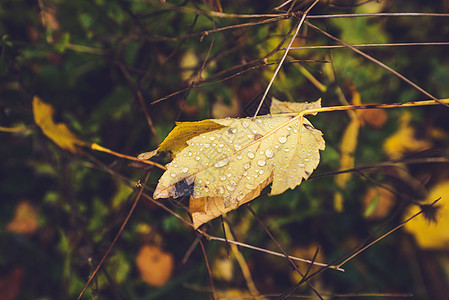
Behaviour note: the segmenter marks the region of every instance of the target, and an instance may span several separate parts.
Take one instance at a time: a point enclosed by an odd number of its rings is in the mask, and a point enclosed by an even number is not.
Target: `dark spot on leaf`
[[[254,140],[257,140],[263,137],[264,136],[258,133],[257,132],[254,136]]]
[[[314,129],[314,127],[312,125],[308,124],[304,124],[304,127],[309,130]]]
[[[194,191],[194,183],[188,184],[186,180],[184,179],[175,184],[174,189],[175,189],[174,193],[173,198],[177,198],[183,196],[188,196],[193,195]]]
[[[306,176],[309,176],[311,173],[306,170],[305,171]]]

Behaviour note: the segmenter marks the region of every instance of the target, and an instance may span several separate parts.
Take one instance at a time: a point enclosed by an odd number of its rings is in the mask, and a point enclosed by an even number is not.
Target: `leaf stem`
[[[94,143],[89,147],[93,150],[94,150],[107,153],[115,156],[118,157],[138,162],[155,166],[163,170],[166,170],[166,167],[158,163],[149,160],[139,159],[135,157],[119,153],[104,147],[95,143]]]
[[[310,109],[300,112],[298,117],[301,116],[309,115],[323,112],[342,111],[362,109],[386,109],[395,108],[410,107],[425,106],[434,105],[449,104],[449,98],[444,99],[434,100],[413,101],[401,103],[383,104],[377,104],[355,105],[333,106],[314,109]]]

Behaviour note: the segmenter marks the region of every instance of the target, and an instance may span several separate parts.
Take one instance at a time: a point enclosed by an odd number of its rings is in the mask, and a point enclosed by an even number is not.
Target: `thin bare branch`
[[[415,296],[410,293],[348,293],[346,294],[322,294],[323,297],[330,298],[352,298],[373,297],[393,298],[409,298]],[[313,299],[313,296],[308,295],[291,294],[293,295],[289,295],[289,299]],[[221,297],[218,299],[223,300],[227,299],[238,300],[253,299],[253,297],[244,296],[238,297],[232,296],[227,297]],[[262,297],[278,299],[283,295],[280,294],[263,294]],[[198,288],[194,289],[198,291],[202,291]],[[189,287],[194,288],[190,284]]]
[[[285,6],[292,1],[294,0],[288,0],[284,2],[280,5],[274,8],[273,10],[277,11],[284,7]]]
[[[154,142],[155,140],[156,145],[159,145],[159,143],[153,123],[151,117],[145,104],[145,103],[140,86],[139,86],[131,75],[128,71],[126,67],[123,63],[119,62],[118,65],[123,74],[135,91],[138,100],[147,122],[153,136]]]
[[[156,131],[151,118],[150,116],[143,97],[142,93],[140,89],[137,89],[136,92],[139,103],[140,104],[145,116],[145,118],[152,133],[154,141],[155,141],[156,145],[159,145],[159,141],[157,137]]]
[[[201,67],[201,68],[198,73],[198,77],[197,82],[199,83],[202,79],[202,73],[204,70],[214,44],[215,40],[215,32],[212,36],[211,44],[210,45],[208,51]],[[212,19],[214,31],[216,27],[215,23],[215,19],[213,18]]]
[[[212,236],[200,229],[195,230],[209,240],[213,240],[218,241],[225,242],[250,249],[281,257],[285,257],[285,255],[280,253],[265,249],[254,246],[236,241],[228,240],[218,237]],[[159,201],[154,200],[154,199],[145,193],[143,193],[143,196],[153,203],[165,210],[193,229],[195,228],[192,223],[188,221],[183,218],[178,214],[172,210],[167,207]],[[319,266],[326,267],[340,271],[344,272],[344,269],[329,265],[324,263],[314,262],[304,259],[298,258],[294,256],[287,255],[290,259],[306,263],[312,263]]]
[[[87,288],[90,284],[105,261],[124,229],[135,209],[143,192],[144,188],[144,184],[140,189],[138,195],[137,195],[133,204],[125,219],[116,235],[113,240],[110,244],[107,250],[100,261],[95,269],[90,276],[84,287],[80,293],[77,299],[78,300],[80,300]],[[148,182],[149,177],[151,173],[152,172],[148,172],[145,178],[145,184]]]
[[[194,241],[193,241],[191,245],[186,252],[182,260],[182,264],[185,264],[188,260],[190,256],[200,241],[201,237],[200,236],[196,236]]]
[[[283,17],[287,18],[293,15],[288,13],[262,14],[243,14],[227,13],[219,12],[211,10],[209,11],[187,7],[183,7],[175,6],[171,7],[167,5],[164,11],[177,11],[182,13],[186,13],[204,15],[222,18],[249,19],[266,18],[279,17]],[[375,13],[353,14],[337,14],[315,15],[310,15],[305,18],[310,19],[317,19],[340,18],[368,17],[427,17],[425,16],[434,17],[448,17],[449,14],[441,13],[423,13],[419,12],[417,13],[413,12],[405,13],[396,13]],[[289,4],[292,0],[289,0],[274,8],[275,12],[276,11]]]
[[[285,258],[285,255],[281,253],[265,249],[244,243],[239,242],[237,241],[227,240],[223,238],[207,235],[207,239],[212,240],[219,241],[232,244],[254,250],[258,251],[272,255]],[[344,269],[324,263],[316,262],[310,260],[299,258],[294,256],[288,255],[289,258],[293,260],[302,262],[319,266],[323,267],[327,267],[331,269],[337,270],[342,272],[346,271]]]
[[[194,229],[194,227],[192,223],[186,220],[178,214],[163,204],[159,201],[154,200],[153,198],[145,193],[141,194],[149,201],[165,210],[171,214],[189,227],[193,229]]]
[[[391,43],[367,44],[363,44],[352,45],[350,46],[358,48],[365,47],[384,47],[417,46],[445,46],[449,45],[449,42],[417,42],[415,43]],[[318,45],[314,46],[309,46],[291,47],[290,50],[313,49],[328,49],[343,48],[347,48],[346,46],[342,45]],[[281,48],[280,50],[285,50],[285,48]]]
[[[260,219],[251,207],[249,203],[247,203],[246,206],[247,208],[251,213],[259,224],[264,230],[271,239],[278,247],[289,261],[291,265],[300,275],[304,280],[305,275],[299,270],[298,266],[294,263],[292,259],[290,259],[288,255],[281,245],[279,243],[274,237],[265,225]],[[306,278],[305,281],[307,284],[317,296],[318,297],[322,300],[323,300],[322,296],[320,294]]]
[[[212,272],[209,264],[206,251],[202,240],[201,239],[199,240],[201,247],[202,251],[206,265],[208,271],[210,283],[211,288],[212,292],[213,299],[217,299],[216,293],[214,285]]]
[[[439,101],[436,97],[431,94],[401,74],[393,69],[382,62],[350,45],[338,38],[330,34],[309,22],[305,21],[309,26],[325,35],[326,36],[340,43],[366,58],[382,67],[398,77],[419,91],[427,96],[443,105],[449,107],[449,105]]]
[[[233,29],[240,28],[255,26],[265,24],[276,22],[286,19],[282,14],[281,16],[275,17],[268,19],[252,22],[237,24],[219,28],[215,29],[207,30],[193,33],[182,36],[175,37],[159,36],[160,35],[147,36],[144,38],[150,41],[175,41],[201,36],[206,36],[212,33],[225,31]],[[134,39],[141,39],[141,36],[135,36]]]
[[[338,265],[339,268],[347,262],[351,260],[365,250],[379,241],[401,228],[407,223],[419,215],[423,213],[423,212],[422,208],[419,212],[410,217],[394,228],[367,245],[361,248],[361,249],[357,251]],[[440,198],[436,200],[429,206],[433,206],[442,198]]]
[[[236,66],[220,72],[207,78],[207,80],[200,81],[201,83],[181,89],[151,102],[151,105],[153,105],[166,100],[172,97],[186,92],[190,89],[196,89],[214,85],[228,80],[250,71],[272,65],[276,65],[280,62],[269,63],[265,63],[249,67],[248,68],[230,75],[221,79],[211,82],[208,81],[216,78],[220,75],[228,73],[229,71],[241,68],[247,65],[250,65],[262,61],[261,59],[256,60],[258,61],[253,61],[244,65]],[[290,60],[284,63],[310,62],[327,63],[329,61],[324,60]]]
[[[309,176],[309,180],[318,178],[323,177],[337,175],[343,173],[363,171],[363,170],[387,167],[402,166],[405,164],[418,164],[441,163],[449,163],[449,157],[430,157],[426,158],[410,159],[394,161],[389,161],[377,163],[361,165],[355,166],[354,168],[342,170],[320,174]]]
[[[209,11],[198,9],[187,7],[175,7],[173,10],[184,13],[191,13],[195,14],[204,15],[221,18],[235,18],[240,19],[251,18],[249,19],[262,18],[274,17],[283,16],[287,16],[289,15],[284,13],[272,14],[236,14],[219,12],[211,10]],[[167,7],[168,10],[171,7]]]
[[[284,61],[295,39],[298,34],[301,27],[305,20],[305,18],[310,10],[320,1],[316,0],[304,13],[301,18],[299,22],[295,32],[284,54],[269,83],[261,99],[259,104],[253,117],[253,121],[257,115],[258,114],[267,95]]]
[[[438,99],[418,101],[411,101],[402,103],[382,104],[377,104],[355,105],[348,105],[325,107],[305,110],[299,113],[298,117],[308,115],[324,112],[329,112],[342,111],[362,109],[383,109],[398,108],[411,107],[426,106],[442,104],[447,105],[449,104],[449,98],[444,99]]]
[[[337,18],[344,18],[365,17],[423,17],[427,16],[432,17],[449,17],[449,14],[445,13],[366,13],[364,14],[341,14],[319,15],[310,15],[306,18],[309,19],[314,19]]]

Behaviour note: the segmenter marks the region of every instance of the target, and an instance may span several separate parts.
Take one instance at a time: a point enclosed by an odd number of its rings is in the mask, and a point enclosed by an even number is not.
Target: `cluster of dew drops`
[[[199,161],[203,158],[198,154],[206,149],[213,148],[219,153],[225,154],[229,153],[225,150],[234,151],[235,149],[235,157],[240,160],[243,158],[241,151],[242,148],[241,143],[234,143],[231,137],[239,131],[234,127],[226,128],[214,136],[209,136],[210,143],[196,142],[195,145],[199,147],[198,152],[189,150],[184,153],[182,157],[190,157],[195,156],[194,161]],[[256,140],[262,137],[256,129],[250,129],[250,124],[246,119],[241,120],[242,132],[246,134],[249,142]],[[231,159],[231,155],[215,162],[213,167],[220,168],[227,166]],[[272,147],[270,147],[265,150],[261,150],[259,154],[263,155],[268,159],[273,158],[275,153]],[[230,192],[234,191],[237,184],[234,180],[230,180],[226,187]],[[221,140],[222,134],[227,136],[229,138],[226,142],[233,145],[234,150],[225,146]],[[189,173],[189,161],[186,161],[179,171],[185,174]],[[248,162],[243,165],[245,170],[240,178],[245,175],[249,181],[252,177],[248,176],[247,171],[251,166],[249,162]],[[252,160],[256,157],[256,155],[251,148],[247,148],[247,157]],[[258,159],[256,163],[259,167],[264,167],[268,162],[264,159]],[[288,141],[286,136],[278,136],[277,140],[280,144],[284,144]],[[180,178],[180,175],[173,169],[170,175],[174,180],[175,177]],[[233,175],[229,173],[226,175],[220,175],[220,180],[224,181]],[[174,168],[178,168],[178,163],[176,157],[170,165]],[[255,169],[256,174],[254,177],[264,174],[264,170]],[[254,188],[254,185],[249,182],[247,182],[245,187],[250,190]],[[209,192],[209,187],[200,187],[205,193]],[[224,189],[219,185],[218,190],[222,195],[224,193]],[[271,130],[273,127],[269,121],[265,121]],[[208,135],[202,134],[200,139],[206,139]],[[239,195],[236,200],[241,200],[245,195]],[[210,185],[210,180],[205,180],[206,186]],[[285,128],[290,132],[292,128],[290,125]],[[205,166],[208,167],[210,163],[204,162]],[[286,152],[291,150],[288,148],[284,148]],[[259,124],[262,124],[262,120],[258,119]],[[274,148],[279,148],[279,145],[274,145]],[[297,133],[296,127],[292,132]],[[202,179],[197,183],[202,184]]]

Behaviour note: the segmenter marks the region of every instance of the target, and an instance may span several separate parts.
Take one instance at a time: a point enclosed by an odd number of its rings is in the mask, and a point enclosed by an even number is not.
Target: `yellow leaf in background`
[[[356,150],[358,140],[358,136],[360,125],[356,112],[350,112],[351,120],[343,135],[341,142],[340,149],[341,155],[340,166],[340,170],[350,169],[354,167],[354,154]],[[345,189],[348,181],[353,175],[349,172],[336,175],[335,180],[337,186],[341,189]],[[337,191],[334,196],[334,205],[335,209],[339,212],[343,211],[343,204],[344,200],[341,191]],[[360,95],[354,87],[352,90],[352,99],[353,105],[361,105]]]
[[[143,280],[150,285],[157,287],[163,286],[170,278],[173,270],[174,264],[174,259],[172,254],[165,252],[158,247],[150,245],[143,245],[140,249],[138,254],[136,258],[136,265],[140,273]]]
[[[350,169],[354,167],[354,153],[356,149],[357,145],[357,140],[360,126],[358,120],[354,118],[350,122],[343,135],[340,148],[341,154],[340,166],[340,170]],[[348,181],[351,177],[352,173],[344,173],[336,175],[336,182],[339,187],[343,189],[345,188]]]
[[[198,122],[179,123],[166,139],[176,141],[168,144],[175,146],[178,152],[171,163],[166,165],[167,170],[160,179],[153,196],[155,199],[172,197],[191,196],[191,211],[195,228],[200,225],[257,197],[263,188],[272,182],[271,195],[280,194],[290,188],[294,188],[310,176],[319,163],[319,151],[324,149],[325,143],[321,132],[313,127],[307,119],[296,118],[297,114],[290,113],[257,117],[254,121],[250,118],[237,119],[233,118],[209,120]],[[172,150],[164,146],[165,140],[159,149]],[[207,124],[211,131],[206,131],[202,124]],[[311,106],[321,107],[319,101]],[[187,147],[178,147],[186,143]]]
[[[402,158],[405,154],[409,153],[422,151],[428,149],[432,146],[431,142],[427,140],[417,138],[415,129],[411,125],[411,115],[409,112],[405,112],[400,118],[399,123],[399,130],[394,134],[387,139],[384,143],[383,148],[385,152],[390,158],[394,159],[398,159]]]
[[[38,213],[35,207],[29,202],[25,200],[21,200],[17,205],[15,209],[14,218],[6,225],[6,230],[18,234],[31,235],[37,230],[38,226]]]
[[[445,181],[438,184],[430,190],[425,203],[429,204],[441,197],[440,201],[436,204],[441,206],[437,213],[437,222],[431,222],[424,218],[422,214],[405,224],[405,229],[412,234],[413,234],[419,246],[424,249],[445,250],[449,250],[449,181]],[[419,211],[419,207],[414,206],[409,210],[404,219],[408,218]]]
[[[185,81],[191,80],[193,75],[195,74],[194,72],[196,67],[198,66],[199,62],[197,55],[192,51],[189,51],[185,52],[181,59],[180,63],[180,67],[183,71],[181,73],[181,78]]]
[[[219,253],[220,254],[216,256],[211,263],[212,267],[212,272],[214,279],[219,280],[230,282],[234,277],[235,279],[234,267],[234,263],[233,259],[232,259],[225,254],[227,254],[224,248],[220,248]]]
[[[53,117],[54,113],[54,110],[52,106],[42,101],[39,97],[35,96],[33,99],[33,113],[36,124],[40,127],[44,134],[54,142],[60,147],[73,153],[78,153],[79,151],[76,146],[84,146],[88,144],[78,139],[68,128],[66,124],[60,123],[54,123]]]

